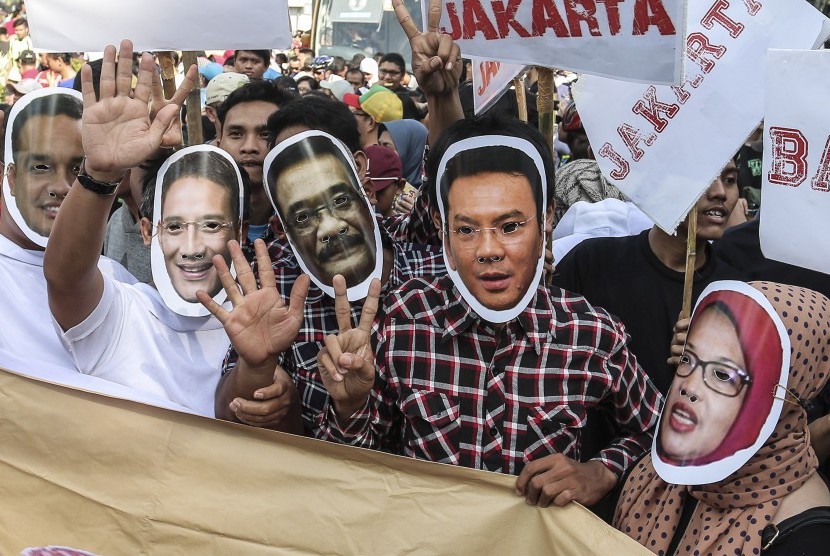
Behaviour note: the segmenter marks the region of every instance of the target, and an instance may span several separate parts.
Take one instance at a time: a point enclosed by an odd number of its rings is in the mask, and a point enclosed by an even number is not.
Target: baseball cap
[[[206,105],[211,105],[223,102],[234,91],[246,85],[250,82],[248,76],[242,74],[231,72],[226,72],[218,75],[209,82],[206,89]]]
[[[199,72],[208,82],[220,74],[224,72],[221,64],[213,62],[209,62],[203,66],[199,67]]]
[[[359,96],[353,93],[348,93],[344,95],[343,102],[348,105],[364,111],[379,123],[387,122],[402,119],[403,115],[402,101],[396,94],[385,87],[381,85],[374,85],[366,92]]]
[[[368,159],[368,165],[367,174],[373,185],[375,192],[380,191],[391,185],[395,184],[398,180],[402,178],[402,163],[398,154],[394,151],[382,145],[370,145],[363,149]]]
[[[23,79],[16,83],[9,82],[7,85],[7,89],[11,89],[15,91],[19,94],[23,95],[43,88],[42,85],[35,79],[29,78],[27,79]]]
[[[348,82],[344,80],[322,80],[320,83],[321,88],[327,89],[331,91],[335,98],[343,103],[345,94],[351,94],[356,97],[357,95],[354,94],[352,85]]]
[[[28,64],[33,64],[37,62],[37,57],[35,53],[31,50],[26,50],[22,51],[18,59],[21,63]]]

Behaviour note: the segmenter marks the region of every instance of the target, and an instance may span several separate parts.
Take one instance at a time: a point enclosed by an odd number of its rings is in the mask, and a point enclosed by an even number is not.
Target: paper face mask
[[[535,146],[526,140],[513,137],[489,135],[467,139],[453,144],[440,160],[435,188],[442,225],[444,259],[449,275],[464,299],[481,318],[493,323],[504,323],[516,317],[528,306],[536,292],[543,272],[545,236],[543,230],[547,204],[547,181],[543,162]]]
[[[352,156],[341,142],[328,134],[318,131],[307,131],[284,140],[269,153],[264,162],[266,191],[283,226],[290,244],[303,271],[329,296],[334,297],[333,276],[340,274],[346,279],[348,299],[353,301],[365,298],[372,279],[381,277],[383,262],[380,231],[371,206],[363,191]]]
[[[29,240],[42,247],[46,247],[57,212],[77,175],[84,156],[81,138],[81,123],[83,104],[80,92],[64,88],[45,88],[25,95],[15,103],[10,112],[6,129],[4,154],[7,164],[3,184],[3,194],[9,214],[15,223]]]
[[[692,485],[713,483],[724,479],[743,466],[770,436],[780,415],[783,402],[773,395],[776,391],[785,392],[789,371],[790,341],[783,324],[767,299],[757,290],[742,282],[721,281],[710,284],[701,295],[693,314],[684,351],[666,400],[652,447],[653,463],[660,477],[671,483]]]
[[[199,145],[182,150],[170,157],[161,167],[156,183],[153,213],[154,217],[151,262],[153,280],[165,304],[176,313],[186,316],[204,316],[210,313],[197,300],[196,291],[203,290],[220,304],[225,301],[226,295],[212,262],[213,256],[220,254],[233,272],[227,242],[232,239],[239,239],[244,195],[243,183],[237,167],[230,155],[219,149],[208,145]]]

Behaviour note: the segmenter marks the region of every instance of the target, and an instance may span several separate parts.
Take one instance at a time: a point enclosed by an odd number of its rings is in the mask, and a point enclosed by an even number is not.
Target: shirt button
[[[489,434],[493,437],[497,436],[498,435],[498,431],[497,428],[494,427],[489,430]]]

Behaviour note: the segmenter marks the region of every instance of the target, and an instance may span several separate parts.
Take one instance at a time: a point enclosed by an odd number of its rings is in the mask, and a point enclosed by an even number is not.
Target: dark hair
[[[319,82],[311,76],[306,75],[296,79],[295,80],[298,86],[303,81],[309,82],[309,86],[312,91],[317,90],[320,88]]]
[[[71,54],[69,53],[46,53],[49,57],[62,60],[65,64],[70,64],[71,62]]]
[[[360,69],[356,67],[351,67],[346,73],[347,76],[350,73],[358,73],[362,81],[364,78],[363,73]]]
[[[223,67],[232,66],[236,65],[235,64],[235,55],[233,55],[226,58],[223,64]]]
[[[92,71],[92,79],[93,87],[97,100],[100,96],[100,83],[103,59],[92,61],[85,64],[88,65]],[[82,92],[82,88],[81,71],[78,71],[74,79],[72,88],[78,92]]]
[[[274,85],[290,100],[299,98],[299,94],[296,81],[291,76],[284,75],[273,80]]]
[[[281,175],[299,163],[325,156],[333,156],[347,168],[351,168],[350,161],[345,158],[343,154],[329,139],[319,136],[313,136],[289,146],[278,155],[267,169],[266,176],[266,185],[272,193],[275,203],[277,203],[276,186]],[[360,190],[361,186],[355,179],[354,186]]]
[[[13,27],[17,27],[23,25],[27,26],[28,28],[28,22],[26,18],[21,17],[15,20],[14,19]]]
[[[255,80],[233,91],[217,109],[217,118],[222,125],[224,125],[227,113],[236,105],[248,102],[262,101],[271,103],[275,105],[275,110],[292,99],[285,91],[277,86],[274,82],[267,80]]]
[[[399,66],[401,72],[404,73],[406,72],[406,64],[404,58],[400,54],[396,53],[386,53],[380,60],[378,64],[379,65],[386,62],[390,62]]]
[[[361,150],[360,138],[355,117],[345,104],[331,98],[307,95],[285,105],[278,111],[269,117],[267,124],[270,137],[269,148],[273,148],[277,136],[285,129],[296,126],[302,126],[312,130],[324,131],[342,141],[350,152],[354,153]]]
[[[5,26],[0,26],[0,35],[8,35],[8,31]]]
[[[447,211],[447,199],[450,187],[456,178],[491,172],[522,174],[530,181],[537,207],[537,215],[542,222],[546,207],[542,207],[542,186],[547,191],[547,204],[552,207],[554,186],[554,164],[551,150],[542,134],[535,128],[517,119],[496,115],[485,115],[473,119],[459,120],[442,133],[429,153],[426,165],[427,186],[423,191],[428,194],[428,201],[432,209],[438,210],[432,184],[436,183],[438,169],[442,158],[449,147],[457,142],[467,138],[491,135],[503,135],[527,140],[534,146],[542,161],[546,180],[543,184],[535,165],[529,155],[499,146],[489,146],[462,152],[451,159],[448,163],[440,185],[444,211]]]
[[[337,74],[341,73],[345,69],[346,65],[345,59],[340,56],[333,56],[328,68],[332,73]]]
[[[240,185],[236,173],[237,165],[218,153],[207,151],[197,151],[186,154],[167,168],[162,185],[162,207],[170,187],[178,180],[185,177],[196,177],[208,180],[220,186],[230,194],[232,217],[235,223],[239,225],[240,219],[238,198]],[[153,162],[142,185],[142,201],[140,210],[141,215],[153,221],[153,209],[156,185],[158,178],[158,171],[165,160],[161,159]],[[245,193],[244,180],[243,178],[243,193]]]
[[[271,54],[270,50],[250,50],[243,49],[239,50],[235,50],[234,55],[234,60],[237,58],[240,52],[249,52],[262,59],[266,68],[270,63],[270,58]]]
[[[40,116],[54,117],[63,115],[78,120],[82,120],[83,106],[83,101],[69,94],[61,93],[54,93],[46,96],[35,98],[16,115],[13,124],[11,136],[12,160],[16,159],[16,148],[19,144],[20,135],[29,119]]]
[[[280,52],[276,54],[275,54],[274,58],[277,63],[282,64],[288,63],[288,58],[286,54],[281,52]]]
[[[360,65],[362,60],[366,58],[366,55],[361,53],[356,53],[348,64],[351,69],[356,69],[360,72]]]

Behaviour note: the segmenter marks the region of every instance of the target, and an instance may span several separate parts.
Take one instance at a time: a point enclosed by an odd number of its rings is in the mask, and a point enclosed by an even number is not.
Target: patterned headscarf
[[[554,215],[554,224],[558,223],[564,213],[574,204],[579,201],[596,202],[610,198],[627,201],[626,196],[614,186],[607,182],[601,173],[598,165],[595,160],[585,159],[578,159],[567,163],[556,171],[554,197],[555,202]]]
[[[624,487],[614,520],[615,526],[655,553],[664,554],[668,548],[680,521],[685,493],[699,501],[677,549],[677,554],[761,554],[761,531],[775,519],[781,498],[801,487],[816,471],[818,462],[810,443],[805,410],[796,403],[785,403],[774,431],[757,453],[740,469],[722,481],[706,485],[688,487],[666,483],[656,473],[649,455],[636,466]],[[820,391],[830,375],[830,339],[827,328],[830,317],[830,300],[821,294],[804,288],[764,282],[751,284],[766,296],[783,322],[791,341],[791,364],[787,397],[789,401],[810,399]],[[785,395],[779,388],[778,396]]]

